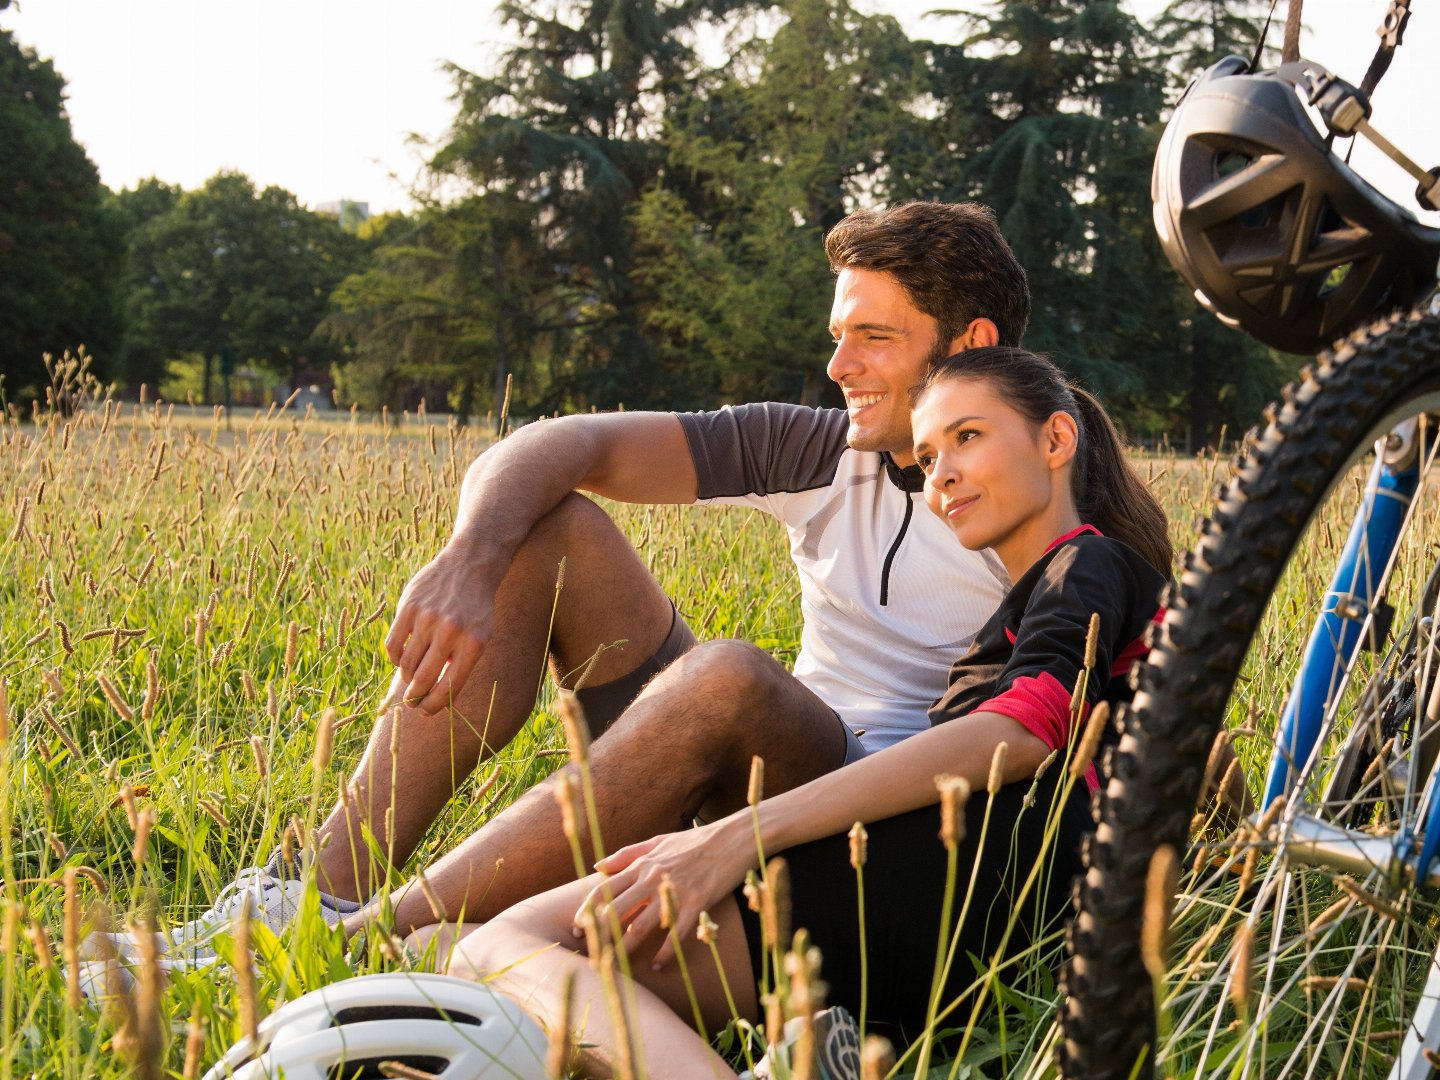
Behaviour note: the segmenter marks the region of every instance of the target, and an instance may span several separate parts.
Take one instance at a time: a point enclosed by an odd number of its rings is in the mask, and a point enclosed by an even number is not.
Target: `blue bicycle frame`
[[[1373,590],[1393,554],[1420,475],[1419,461],[1394,469],[1382,454],[1370,474],[1363,498],[1307,646],[1301,666],[1282,715],[1264,793],[1262,810],[1291,789],[1295,775],[1308,764],[1324,726],[1326,704],[1330,701],[1338,679],[1343,679],[1363,642],[1363,633],[1373,608]],[[1428,791],[1429,810],[1416,875],[1423,877],[1440,845],[1440,792]],[[1408,834],[1396,837],[1395,853],[1403,859],[1415,838]],[[1433,789],[1440,780],[1439,770],[1429,783]]]

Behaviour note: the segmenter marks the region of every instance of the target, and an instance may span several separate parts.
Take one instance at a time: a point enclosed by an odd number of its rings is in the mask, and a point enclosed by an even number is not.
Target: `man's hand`
[[[432,715],[447,707],[463,687],[492,632],[493,595],[474,565],[446,548],[411,578],[403,591],[384,645],[390,661],[398,667],[405,684],[400,699]]]

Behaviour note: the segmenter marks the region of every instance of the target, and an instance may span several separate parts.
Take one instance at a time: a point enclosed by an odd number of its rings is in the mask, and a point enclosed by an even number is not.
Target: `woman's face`
[[[1030,562],[1070,526],[1074,513],[1069,497],[1067,466],[1074,453],[1074,420],[1060,412],[1042,424],[1035,424],[1005,402],[988,381],[953,377],[933,384],[923,395],[912,414],[916,460],[926,474],[925,497],[930,508],[944,519],[964,546],[973,550],[992,547],[1007,565],[1028,555]]]

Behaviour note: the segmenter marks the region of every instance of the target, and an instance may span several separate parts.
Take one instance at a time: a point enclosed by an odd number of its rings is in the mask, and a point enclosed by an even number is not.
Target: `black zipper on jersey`
[[[917,466],[902,467],[896,464],[889,453],[881,452],[881,458],[884,471],[890,483],[902,492],[906,500],[904,516],[899,530],[883,562],[881,575],[879,601],[881,606],[887,606],[890,570],[898,550],[906,535],[913,513],[913,503],[912,494],[923,490],[925,479],[923,474]]]
[[[880,586],[879,602],[882,607],[888,605],[888,586],[891,566],[900,545],[905,537],[913,512],[913,500],[909,494],[905,492],[906,507],[900,528],[883,562]]]

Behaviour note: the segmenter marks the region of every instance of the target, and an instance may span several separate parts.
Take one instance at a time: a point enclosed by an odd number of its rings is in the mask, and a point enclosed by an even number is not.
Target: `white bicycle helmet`
[[[1152,181],[1155,225],[1165,254],[1208,310],[1265,343],[1290,352],[1312,353],[1362,322],[1417,302],[1435,286],[1440,234],[1383,196],[1331,151],[1328,134],[1315,129],[1300,98],[1322,105],[1333,95],[1348,94],[1359,105],[1363,97],[1316,64],[1304,61],[1253,74],[1244,59],[1228,56],[1197,78],[1180,100],[1158,148]]]
[[[256,1039],[243,1038],[206,1074],[206,1080],[350,1080],[382,1077],[381,1063],[396,1062],[448,1080],[545,1080],[546,1037],[536,1022],[513,1003],[479,984],[448,976],[420,973],[389,973],[358,977],[315,990],[283,1006],[259,1025]]]

